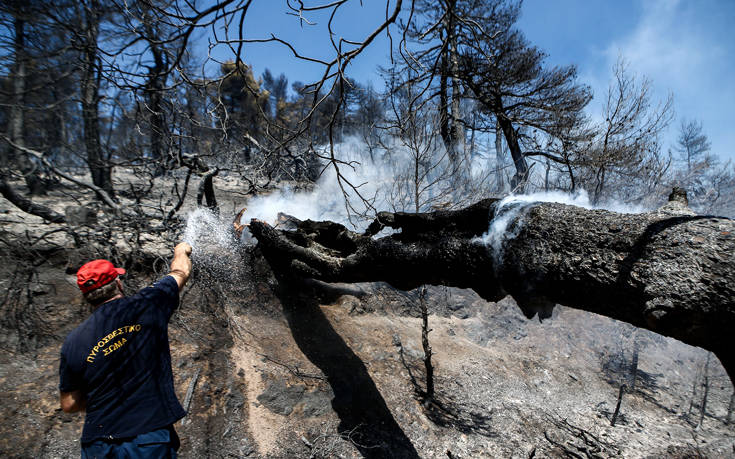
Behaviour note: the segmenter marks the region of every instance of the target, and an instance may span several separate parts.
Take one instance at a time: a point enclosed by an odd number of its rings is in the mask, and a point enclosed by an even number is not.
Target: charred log
[[[201,207],[203,200],[207,203],[205,206],[217,212],[218,206],[213,185],[213,177],[219,173],[219,168],[214,168],[206,173],[203,177],[197,194],[197,205]]]
[[[555,304],[562,304],[624,321],[714,351],[732,378],[735,373],[735,360],[729,351],[735,318],[735,222],[730,219],[695,215],[689,210],[681,193],[672,193],[671,202],[657,211],[643,214],[622,214],[553,203],[534,203],[518,209],[512,216],[504,233],[496,236],[500,244],[487,244],[480,238],[488,229],[491,220],[505,211],[497,200],[485,200],[465,209],[421,214],[381,213],[365,234],[358,234],[336,223],[307,221],[299,222],[295,231],[278,230],[265,223],[253,219],[250,229],[273,269],[284,275],[310,277],[327,282],[385,281],[400,289],[412,289],[424,284],[441,284],[472,289],[489,301],[498,301],[506,295],[512,295],[529,318],[538,313],[542,319]],[[372,237],[385,226],[402,231],[380,238]]]
[[[36,203],[20,194],[15,190],[5,181],[3,177],[0,177],[0,194],[20,209],[30,214],[38,216],[52,223],[65,223],[66,221],[65,216],[45,206]]]

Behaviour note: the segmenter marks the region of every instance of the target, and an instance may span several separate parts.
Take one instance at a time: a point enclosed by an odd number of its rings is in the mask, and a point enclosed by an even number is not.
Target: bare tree
[[[482,110],[496,119],[506,141],[517,170],[510,187],[522,189],[529,176],[529,168],[522,145],[523,129],[534,129],[550,136],[561,131],[560,126],[568,126],[578,123],[581,111],[592,98],[588,88],[576,83],[576,68],[572,66],[561,68],[546,68],[543,62],[546,56],[542,51],[528,43],[522,34],[514,26],[520,13],[520,6],[514,3],[494,2],[489,6],[476,7],[463,14],[467,25],[460,41],[463,47],[460,69],[460,77],[477,99]],[[491,16],[482,15],[489,10]]]
[[[17,20],[5,37],[15,37],[15,47],[5,45],[9,56],[15,56],[3,83],[12,83],[14,100],[3,99],[11,109],[6,121],[7,154],[24,161],[18,176],[31,180],[41,164],[18,148],[26,145],[53,163],[57,160],[69,166],[77,166],[76,152],[82,151],[94,185],[109,197],[113,196],[112,170],[115,166],[132,168],[166,159],[172,168],[195,163],[183,158],[189,156],[234,158],[234,154],[248,150],[270,158],[260,164],[298,163],[319,164],[318,156],[334,167],[343,190],[358,187],[346,179],[339,168],[348,166],[335,155],[333,148],[325,150],[312,148],[312,128],[316,127],[329,143],[336,139],[335,125],[347,126],[347,106],[354,102],[354,86],[344,71],[381,33],[389,33],[402,8],[402,1],[386,2],[385,17],[361,40],[349,40],[333,35],[336,18],[348,0],[313,6],[291,1],[284,8],[294,19],[294,26],[312,27],[311,14],[332,13],[327,28],[333,40],[332,57],[316,58],[300,54],[296,46],[274,35],[263,38],[245,38],[244,27],[250,19],[250,1],[226,1],[200,6],[191,2],[157,1],[129,4],[111,0],[85,0],[41,5],[40,14],[20,13],[31,11],[25,2],[3,5],[3,13],[15,8]],[[274,117],[268,117],[262,106],[255,109],[261,131],[214,141],[217,114],[227,119],[227,112],[212,106],[225,104],[217,90],[236,74],[245,79],[247,71],[242,59],[245,46],[258,46],[263,43],[278,44],[293,52],[295,58],[324,66],[322,77],[302,87],[298,117],[285,100],[284,79],[278,80]],[[72,73],[79,86],[58,97],[77,100],[79,114],[58,117],[66,144],[62,148],[64,156],[51,157],[50,145],[27,142],[29,104],[28,63],[25,40],[29,16],[40,17],[63,35],[67,58],[59,62],[58,73]],[[211,47],[230,49],[234,68],[219,75],[197,74],[190,63],[192,38],[202,31],[211,32]],[[196,136],[179,129],[189,112],[174,111],[174,107],[195,106],[186,100],[195,93],[204,98],[204,109],[191,115],[198,130]],[[149,179],[142,187],[132,187],[129,191],[139,199],[154,186]],[[252,85],[244,85],[238,90],[257,91]],[[206,169],[196,166],[194,173],[206,173]],[[137,133],[144,132],[147,136],[146,144]],[[264,170],[267,181],[276,177]],[[81,121],[77,126],[71,123],[75,116]],[[192,152],[194,144],[205,149]],[[223,133],[228,123],[219,123]],[[256,180],[246,177],[254,188]],[[24,209],[37,209],[30,205],[23,204]],[[184,85],[192,90],[179,90]]]
[[[693,383],[693,388],[689,406],[686,417],[689,423],[697,429],[701,427],[706,413],[706,409],[710,388],[710,378],[709,369],[712,353],[707,351],[707,356],[704,363],[698,367]],[[695,408],[698,408],[699,413],[695,413]]]
[[[704,156],[710,151],[711,144],[703,131],[702,123],[695,120],[682,120],[679,129],[679,134],[677,141],[676,149],[680,154],[682,160],[686,162],[687,170],[690,171],[696,161]]]
[[[441,39],[440,60],[441,58],[439,75],[440,83],[440,103],[439,107],[440,117],[440,132],[450,159],[456,170],[464,149],[464,127],[460,112],[461,86],[459,78],[458,27],[459,19],[456,14],[457,8],[457,0],[447,0],[440,3],[443,7],[441,22],[439,33]],[[428,7],[424,11],[437,11],[436,9]],[[418,6],[420,8],[430,6],[428,4]]]
[[[8,121],[7,136],[10,141],[7,145],[3,156],[5,160],[3,170],[8,170],[7,165],[13,165],[19,170],[31,194],[41,194],[45,192],[44,185],[40,177],[38,165],[21,149],[15,146],[25,146],[25,117],[28,73],[28,53],[26,47],[26,25],[33,12],[31,7],[23,2],[9,2],[8,7],[8,12],[12,19],[13,39],[13,57],[14,61],[11,74],[12,82],[12,93]]]
[[[99,106],[100,98],[100,82],[102,78],[102,66],[99,54],[99,35],[102,12],[102,6],[99,0],[85,0],[77,4],[81,28],[78,35],[81,50],[80,74],[82,115],[84,128],[84,142],[86,147],[87,161],[91,174],[93,183],[110,195],[114,194],[112,179],[112,166],[109,161],[109,157],[103,153],[101,142]]]
[[[638,372],[638,365],[640,350],[640,344],[637,338],[637,334],[636,330],[631,328],[629,333],[621,333],[621,340],[619,343],[619,350],[615,356],[612,356],[611,361],[606,362],[611,374],[620,373],[616,375],[620,381],[618,396],[615,409],[612,415],[610,425],[615,427],[621,406],[623,397],[625,393],[632,393],[635,391]],[[632,342],[632,349],[630,361],[626,358],[625,347],[626,342]],[[630,339],[622,340],[627,335]]]
[[[425,397],[427,402],[431,401],[434,397],[435,393],[434,384],[434,368],[432,362],[432,350],[429,339],[429,334],[431,330],[428,323],[428,309],[426,297],[426,286],[419,287],[419,303],[422,321],[422,346],[424,353],[424,364],[426,376],[426,388]]]
[[[655,106],[651,105],[651,82],[647,78],[639,79],[629,71],[628,64],[621,57],[614,67],[614,81],[609,87],[603,108],[603,120],[596,130],[597,134],[593,144],[582,161],[587,172],[586,180],[593,188],[593,202],[600,202],[612,177],[617,176],[629,181],[642,171],[649,172],[652,164],[650,160],[660,153],[660,134],[668,125],[673,115],[673,96]]]
[[[577,69],[570,67],[549,69],[544,66],[545,54],[528,43],[515,24],[520,14],[520,2],[501,0],[478,2],[466,0],[445,0],[436,5],[430,2],[417,3],[413,9],[399,49],[403,67],[413,69],[415,76],[411,82],[424,88],[416,93],[422,102],[416,104],[419,109],[423,103],[438,97],[441,120],[439,129],[446,148],[452,158],[460,158],[456,155],[457,147],[463,144],[465,128],[474,131],[502,133],[508,146],[516,171],[511,182],[511,188],[523,189],[531,172],[523,143],[526,129],[535,129],[550,135],[560,132],[559,125],[576,123],[580,112],[591,98],[588,88],[575,83]],[[462,117],[460,101],[475,100],[475,111],[485,116]],[[415,42],[419,47],[408,45],[409,40]]]
[[[679,134],[675,149],[679,154],[679,166],[673,171],[672,182],[679,186],[684,187],[690,191],[690,200],[692,208],[701,213],[718,214],[729,216],[735,215],[734,203],[732,196],[735,189],[735,176],[731,161],[721,161],[717,156],[710,153],[710,143],[703,129],[701,122],[693,121],[682,121],[679,127]]]
[[[393,89],[389,91],[389,116],[383,128],[389,135],[381,144],[386,153],[385,157],[391,164],[395,172],[389,195],[389,201],[394,210],[418,212],[427,210],[432,206],[445,202],[451,202],[451,184],[449,180],[452,175],[446,151],[437,146],[437,125],[441,123],[441,114],[437,117],[434,110],[414,110],[416,99],[415,94],[416,86],[401,81],[397,83],[398,75],[393,74],[388,82]],[[397,85],[401,86],[402,90],[394,90]]]
[[[164,89],[168,75],[165,71],[168,66],[169,55],[163,45],[163,37],[160,29],[161,18],[155,17],[150,10],[143,5],[141,13],[141,21],[143,28],[143,33],[152,58],[144,88],[147,101],[146,108],[149,113],[150,135],[150,151],[152,159],[158,163],[156,173],[159,174],[166,169],[165,164],[167,154],[163,150],[168,138],[164,115],[163,103]]]

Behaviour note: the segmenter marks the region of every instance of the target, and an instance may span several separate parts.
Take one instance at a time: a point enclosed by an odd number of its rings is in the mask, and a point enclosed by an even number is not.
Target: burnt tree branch
[[[643,214],[622,214],[553,203],[535,203],[526,206],[511,219],[499,251],[479,239],[499,209],[499,201],[485,200],[462,210],[419,214],[381,213],[365,234],[355,233],[336,223],[305,221],[299,222],[295,231],[278,230],[263,222],[252,220],[250,228],[266,258],[278,274],[309,277],[328,282],[385,281],[400,289],[412,289],[424,284],[441,284],[472,289],[490,302],[511,294],[527,316],[548,314],[554,304],[561,304],[618,319],[713,351],[720,359],[732,378],[735,373],[735,359],[729,351],[735,320],[735,224],[731,219],[695,215],[687,208],[685,195],[672,193],[671,202],[657,211]],[[402,230],[389,236],[372,238],[385,226]]]
[[[65,223],[66,221],[65,216],[45,206],[36,203],[20,194],[11,186],[6,182],[4,178],[0,177],[0,194],[17,207],[27,213],[38,216],[52,223]]]

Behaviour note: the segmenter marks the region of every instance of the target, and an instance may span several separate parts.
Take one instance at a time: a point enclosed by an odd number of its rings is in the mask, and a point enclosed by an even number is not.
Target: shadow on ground
[[[341,436],[352,442],[365,458],[419,458],[418,454],[413,445],[394,418],[363,363],[333,328],[319,307],[315,295],[311,293],[304,293],[302,286],[286,285],[282,282],[275,292],[282,302],[285,315],[296,343],[305,356],[325,374],[334,394],[332,407],[341,420],[338,429]]]

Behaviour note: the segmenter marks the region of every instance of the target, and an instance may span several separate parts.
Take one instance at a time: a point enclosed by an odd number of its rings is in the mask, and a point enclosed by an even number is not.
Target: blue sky
[[[695,119],[700,121],[712,144],[712,152],[723,158],[735,160],[735,130],[732,126],[735,117],[735,0],[619,0],[615,1],[541,0],[526,0],[519,26],[530,41],[549,53],[548,63],[562,65],[572,63],[578,65],[580,80],[593,88],[595,99],[589,108],[592,115],[600,110],[600,102],[607,90],[615,61],[622,55],[630,64],[630,69],[651,79],[657,100],[664,99],[670,91],[674,97],[675,118],[666,136],[669,145],[675,141],[681,119]]]
[[[681,119],[699,119],[712,144],[712,151],[723,158],[735,160],[735,130],[732,126],[735,115],[735,0],[525,0],[519,26],[531,43],[546,51],[550,65],[577,64],[580,82],[592,86],[595,98],[589,107],[590,116],[598,115],[612,75],[612,67],[620,55],[630,63],[630,70],[652,80],[655,100],[663,99],[671,92],[674,96],[675,118],[666,134],[664,148],[673,146]],[[313,14],[308,18],[317,24],[300,26],[298,18],[286,14],[285,2],[263,1],[254,3],[246,23],[247,37],[268,37],[272,33],[292,43],[301,53],[324,58],[331,56],[326,28],[327,16]],[[267,44],[248,46],[245,51],[245,59],[259,76],[268,67],[274,74],[285,73],[291,83],[295,81],[310,82],[322,76],[320,66],[297,61],[284,46]],[[359,40],[376,27],[385,15],[385,2],[381,0],[352,0],[337,18],[335,36]],[[351,66],[348,73],[357,80],[382,85],[376,70],[378,65],[389,65],[389,41],[383,34]],[[213,55],[225,57],[227,52],[221,49]],[[399,38],[394,28],[394,41]]]
[[[334,52],[326,29],[330,16],[319,12],[312,12],[305,16],[311,24],[300,22],[299,18],[290,14],[285,1],[266,0],[253,2],[248,13],[245,25],[245,38],[269,38],[272,34],[291,43],[298,52],[309,57],[331,60]],[[257,43],[244,46],[244,61],[252,66],[256,76],[260,76],[267,67],[276,75],[284,72],[291,83],[298,81],[306,83],[315,81],[322,77],[323,66],[294,58],[292,52],[282,44],[274,43]],[[334,21],[335,37],[361,41],[383,22],[385,15],[385,0],[363,0],[363,5],[357,0],[352,0],[341,7]],[[376,86],[383,84],[376,70],[378,66],[389,64],[390,40],[383,34],[352,63],[349,69],[349,75],[362,82],[372,81]],[[232,51],[223,46],[218,46],[214,56],[220,59],[232,59]],[[310,5],[330,3],[326,1],[312,1],[303,3]],[[395,1],[391,0],[391,7],[395,5]],[[392,33],[398,33],[394,26]]]

